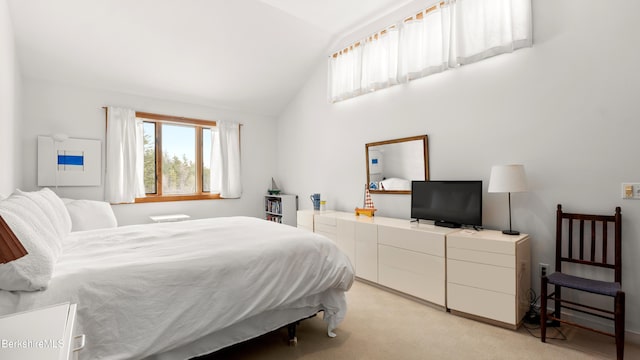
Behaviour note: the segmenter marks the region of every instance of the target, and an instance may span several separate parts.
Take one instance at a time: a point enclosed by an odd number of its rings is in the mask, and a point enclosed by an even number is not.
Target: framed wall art
[[[69,138],[59,141],[54,141],[54,137],[44,136],[38,136],[38,186],[100,186],[102,166],[101,161],[101,140]]]

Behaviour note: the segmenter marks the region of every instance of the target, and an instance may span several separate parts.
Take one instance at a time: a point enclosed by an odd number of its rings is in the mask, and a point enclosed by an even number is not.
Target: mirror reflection
[[[421,135],[412,137],[369,143],[365,145],[367,161],[367,182],[371,193],[384,193],[407,194],[411,194],[411,180],[428,180],[428,156],[427,135]]]

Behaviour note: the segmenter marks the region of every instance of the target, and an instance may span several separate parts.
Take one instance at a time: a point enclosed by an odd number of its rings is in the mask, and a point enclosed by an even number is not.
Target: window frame
[[[216,128],[216,122],[214,121],[165,115],[143,112],[136,112],[136,118],[143,119],[143,122],[150,122],[155,123],[155,160],[156,168],[155,172],[156,182],[156,194],[145,194],[145,197],[139,197],[135,199],[135,203],[163,202],[174,201],[205,200],[211,200],[222,199],[219,193],[212,193],[203,191],[203,156],[202,152],[203,141],[202,130],[205,128]],[[196,192],[192,194],[174,194],[166,195],[162,193],[162,124],[169,124],[194,126],[196,134],[196,157],[195,161],[196,167]]]

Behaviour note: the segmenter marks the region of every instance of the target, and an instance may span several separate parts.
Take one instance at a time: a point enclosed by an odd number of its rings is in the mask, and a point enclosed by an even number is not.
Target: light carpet
[[[295,348],[287,346],[287,329],[282,329],[203,357],[198,360],[237,359],[283,360],[290,359],[505,359],[560,359],[564,360],[579,359],[615,359],[615,344],[613,338],[568,326],[560,328],[567,340],[549,339],[563,336],[553,328],[548,328],[546,344],[539,341],[539,329],[532,325],[523,326],[517,331],[510,330],[454,315],[438,309],[362,282],[356,281],[347,295],[348,303],[347,317],[336,331],[337,338],[327,338],[325,325],[320,315],[302,322],[297,330],[298,344]],[[640,346],[627,342],[625,346],[625,359],[640,359]]]

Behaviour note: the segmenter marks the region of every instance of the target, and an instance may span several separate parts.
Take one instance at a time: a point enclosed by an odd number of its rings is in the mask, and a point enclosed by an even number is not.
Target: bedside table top
[[[149,216],[150,219],[154,222],[164,222],[181,221],[190,219],[190,216],[185,214],[172,214],[168,215],[161,215]]]

